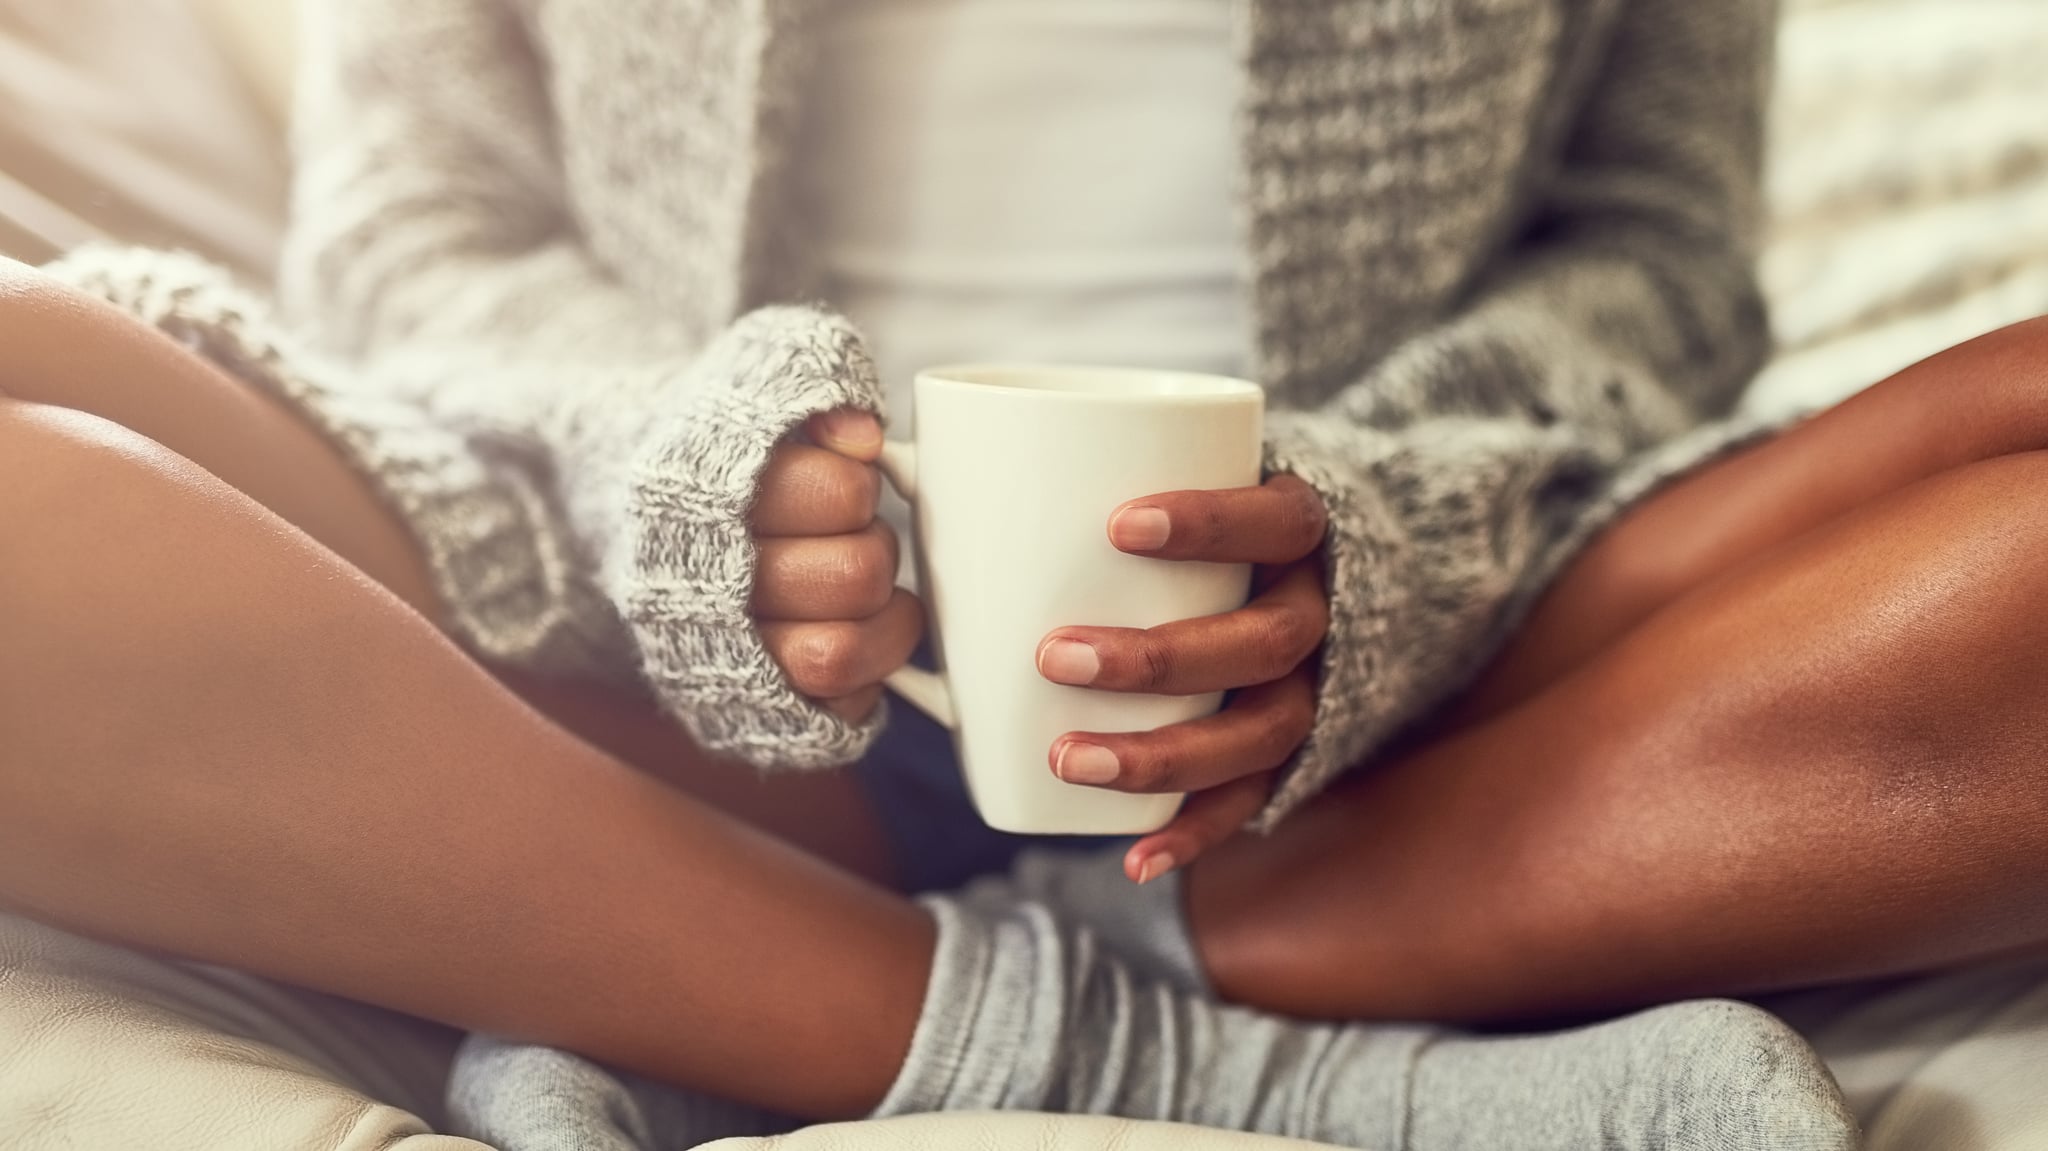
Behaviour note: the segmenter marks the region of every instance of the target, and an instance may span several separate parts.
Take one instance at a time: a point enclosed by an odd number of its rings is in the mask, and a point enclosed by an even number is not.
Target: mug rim
[[[1264,389],[1255,382],[1242,378],[1202,372],[1125,366],[1025,361],[973,361],[941,364],[917,370],[913,382],[1040,397],[1046,400],[1085,403],[1132,403],[1225,404],[1263,401]],[[1126,379],[1164,379],[1198,382],[1207,390],[1176,393],[1067,390],[1021,386],[971,377],[999,373],[1024,373],[1114,377]]]

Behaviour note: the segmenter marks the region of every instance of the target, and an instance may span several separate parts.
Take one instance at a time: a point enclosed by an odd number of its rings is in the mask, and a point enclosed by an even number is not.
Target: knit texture
[[[920,900],[939,925],[933,976],[904,1067],[875,1113],[877,1117],[935,1111],[1031,1110],[1163,1120],[1292,1137],[1376,1151],[1549,1151],[1597,1147],[1620,1151],[1851,1151],[1858,1139],[1839,1092],[1817,1055],[1781,1021],[1750,1005],[1711,1000],[1682,1002],[1582,1028],[1542,1035],[1474,1036],[1422,1024],[1309,1023],[1272,1017],[1139,976],[1085,927],[1065,921],[1042,903],[985,889],[967,900],[934,894]]]
[[[810,412],[880,401],[856,335],[820,310],[758,307],[808,298],[818,282],[790,177],[816,0],[316,0],[306,6],[295,213],[282,287],[294,329],[391,407],[391,441],[359,410],[342,441],[419,532],[468,641],[487,654],[533,659],[596,639],[613,669],[643,674],[704,744],[766,766],[815,766],[853,758],[871,738],[796,697],[744,617],[754,555],[742,521],[753,482],[776,441]],[[1269,466],[1304,476],[1328,501],[1332,615],[1316,729],[1258,822],[1266,827],[1473,676],[1575,543],[1638,494],[1730,437],[1644,464],[1644,452],[1727,410],[1766,352],[1767,332],[1751,270],[1758,219],[1758,164],[1773,3],[1761,0],[1238,0],[1243,230],[1258,370],[1272,409]],[[531,536],[477,551],[457,506],[514,504],[528,492]],[[333,428],[332,388],[279,387]],[[439,428],[438,464],[405,446]],[[500,555],[485,571],[459,557]]]

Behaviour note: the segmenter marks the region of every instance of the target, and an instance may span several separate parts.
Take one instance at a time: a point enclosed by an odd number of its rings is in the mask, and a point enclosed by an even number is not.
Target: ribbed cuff
[[[1308,739],[1282,771],[1268,803],[1246,826],[1255,832],[1268,832],[1363,756],[1385,728],[1384,702],[1401,670],[1390,665],[1386,651],[1397,608],[1386,571],[1398,532],[1393,514],[1376,492],[1359,490],[1328,466],[1328,460],[1345,458],[1335,445],[1317,445],[1317,426],[1309,419],[1292,421],[1281,418],[1270,421],[1265,466],[1268,473],[1288,472],[1305,481],[1323,497],[1327,514],[1325,566],[1330,612],[1329,629],[1322,649],[1315,722]]]
[[[854,762],[871,746],[882,719],[851,725],[798,694],[770,654],[749,612],[756,554],[747,518],[761,475],[777,445],[811,415],[845,406],[879,412],[882,393],[856,331],[845,320],[811,308],[774,306],[751,313],[732,326],[694,362],[677,385],[677,404],[648,438],[628,480],[627,513],[603,560],[605,587],[621,608],[640,650],[643,670],[668,709],[682,718],[702,747],[766,768],[826,768]]]
[[[910,1049],[897,1078],[870,1118],[941,1111],[1028,1110],[1043,1107],[1049,1090],[1045,1080],[1057,1062],[1065,972],[1059,961],[1058,930],[1046,908],[1025,902],[1006,911],[976,907],[950,896],[932,895],[919,900],[937,927],[931,978]],[[1018,1080],[1023,1069],[1036,1069],[1036,1076]]]

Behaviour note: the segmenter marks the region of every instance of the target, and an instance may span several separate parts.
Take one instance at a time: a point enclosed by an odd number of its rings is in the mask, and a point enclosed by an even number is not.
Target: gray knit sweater
[[[794,695],[746,614],[753,556],[743,517],[775,442],[811,412],[882,401],[857,331],[821,307],[792,166],[815,0],[317,0],[307,5],[294,221],[283,279],[286,326],[196,263],[131,252],[85,251],[61,269],[288,397],[346,448],[418,533],[460,636],[483,656],[546,669],[642,676],[703,745],[770,767],[821,767],[855,759],[872,738]],[[1269,468],[1302,475],[1327,499],[1332,616],[1317,725],[1260,822],[1275,820],[1471,676],[1572,547],[1635,495],[1741,433],[1722,424],[1678,438],[1725,412],[1766,352],[1766,324],[1751,272],[1772,0],[1237,0],[1242,217],[1258,376],[1270,391]]]

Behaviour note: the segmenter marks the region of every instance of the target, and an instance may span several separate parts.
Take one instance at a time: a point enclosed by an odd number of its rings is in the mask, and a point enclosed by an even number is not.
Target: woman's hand
[[[751,607],[768,649],[797,690],[850,722],[868,717],[880,699],[882,678],[906,663],[923,633],[922,609],[913,595],[895,586],[899,547],[892,529],[875,518],[881,480],[874,464],[883,444],[881,424],[868,413],[842,409],[814,417],[804,425],[804,438],[781,445],[765,470],[749,519],[757,544],[758,556]]]
[[[1322,499],[1307,483],[1283,474],[1256,488],[1168,493],[1130,501],[1113,512],[1108,529],[1111,542],[1125,553],[1176,561],[1249,562],[1259,565],[1253,600],[1241,610],[1144,629],[1065,627],[1048,634],[1037,651],[1038,670],[1053,682],[1110,691],[1183,695],[1234,691],[1225,709],[1212,716],[1141,733],[1068,733],[1050,748],[1051,769],[1068,782],[1131,792],[1191,792],[1186,805],[1170,826],[1139,841],[1125,858],[1126,874],[1143,883],[1185,864],[1235,831],[1268,800],[1275,770],[1289,760],[1313,727],[1317,681],[1315,657],[1328,628],[1329,610],[1319,555],[1327,520]]]

